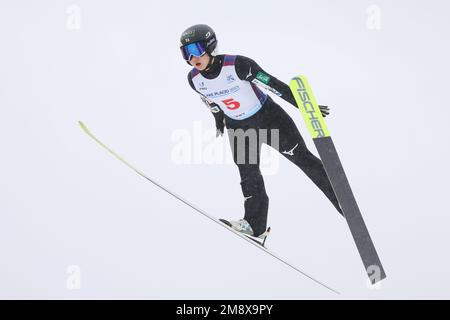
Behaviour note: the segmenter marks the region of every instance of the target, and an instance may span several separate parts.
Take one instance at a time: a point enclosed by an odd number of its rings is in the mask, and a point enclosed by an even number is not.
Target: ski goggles
[[[200,57],[206,53],[206,46],[204,42],[197,42],[181,47],[180,49],[182,53],[183,57],[186,61],[190,61],[192,58],[192,56]]]

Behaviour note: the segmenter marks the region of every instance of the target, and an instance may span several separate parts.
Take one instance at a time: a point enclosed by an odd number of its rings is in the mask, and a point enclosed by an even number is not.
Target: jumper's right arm
[[[218,105],[210,101],[205,97],[201,95],[200,96],[202,100],[209,109],[213,115],[215,119],[216,129],[217,131],[216,136],[223,135],[225,126],[224,112],[220,109]]]
[[[191,87],[194,91],[198,93],[201,99],[205,104],[208,108],[214,117],[215,119],[216,128],[217,132],[216,136],[223,135],[225,126],[224,112],[222,111],[218,105],[211,101],[206,97],[198,92],[197,91],[194,85],[190,74],[188,74],[188,81]]]

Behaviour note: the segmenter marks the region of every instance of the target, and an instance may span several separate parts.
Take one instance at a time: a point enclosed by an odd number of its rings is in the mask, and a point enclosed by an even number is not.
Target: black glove
[[[330,111],[330,108],[327,106],[325,106],[319,105],[319,108],[323,117],[327,117],[325,116],[329,115]]]
[[[215,117],[216,127],[216,137],[222,136],[224,134],[225,122],[225,118],[223,117]]]

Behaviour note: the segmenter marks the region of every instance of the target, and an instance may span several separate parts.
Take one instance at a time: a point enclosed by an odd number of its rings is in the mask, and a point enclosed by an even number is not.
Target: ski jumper
[[[268,205],[269,201],[259,167],[260,159],[260,146],[264,143],[274,148],[303,171],[326,196],[342,215],[342,212],[329,180],[324,169],[322,162],[308,150],[302,137],[290,116],[260,88],[267,89],[285,100],[297,108],[295,100],[290,90],[289,86],[267,73],[253,60],[243,56],[219,55],[214,57],[211,67],[201,72],[194,68],[188,75],[188,80],[192,88],[199,94],[214,116],[217,129],[223,131],[224,125],[228,128],[228,133],[233,155],[233,159],[239,170],[241,181],[241,186],[245,201],[244,205],[245,213],[244,219],[248,221],[252,228],[256,237],[266,230],[267,225]],[[240,128],[244,133],[252,129],[256,134],[256,139],[250,139],[248,134],[243,140],[236,133]],[[278,137],[272,137],[272,129],[278,129]],[[263,137],[260,129],[266,129]]]

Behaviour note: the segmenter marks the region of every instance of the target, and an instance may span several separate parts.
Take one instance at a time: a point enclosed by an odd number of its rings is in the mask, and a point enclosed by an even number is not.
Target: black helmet
[[[206,52],[211,56],[214,50],[215,50],[217,45],[217,41],[215,33],[213,29],[207,25],[203,24],[198,24],[193,26],[192,26],[185,30],[182,34],[180,40],[180,48],[195,42],[203,42],[206,48]]]

